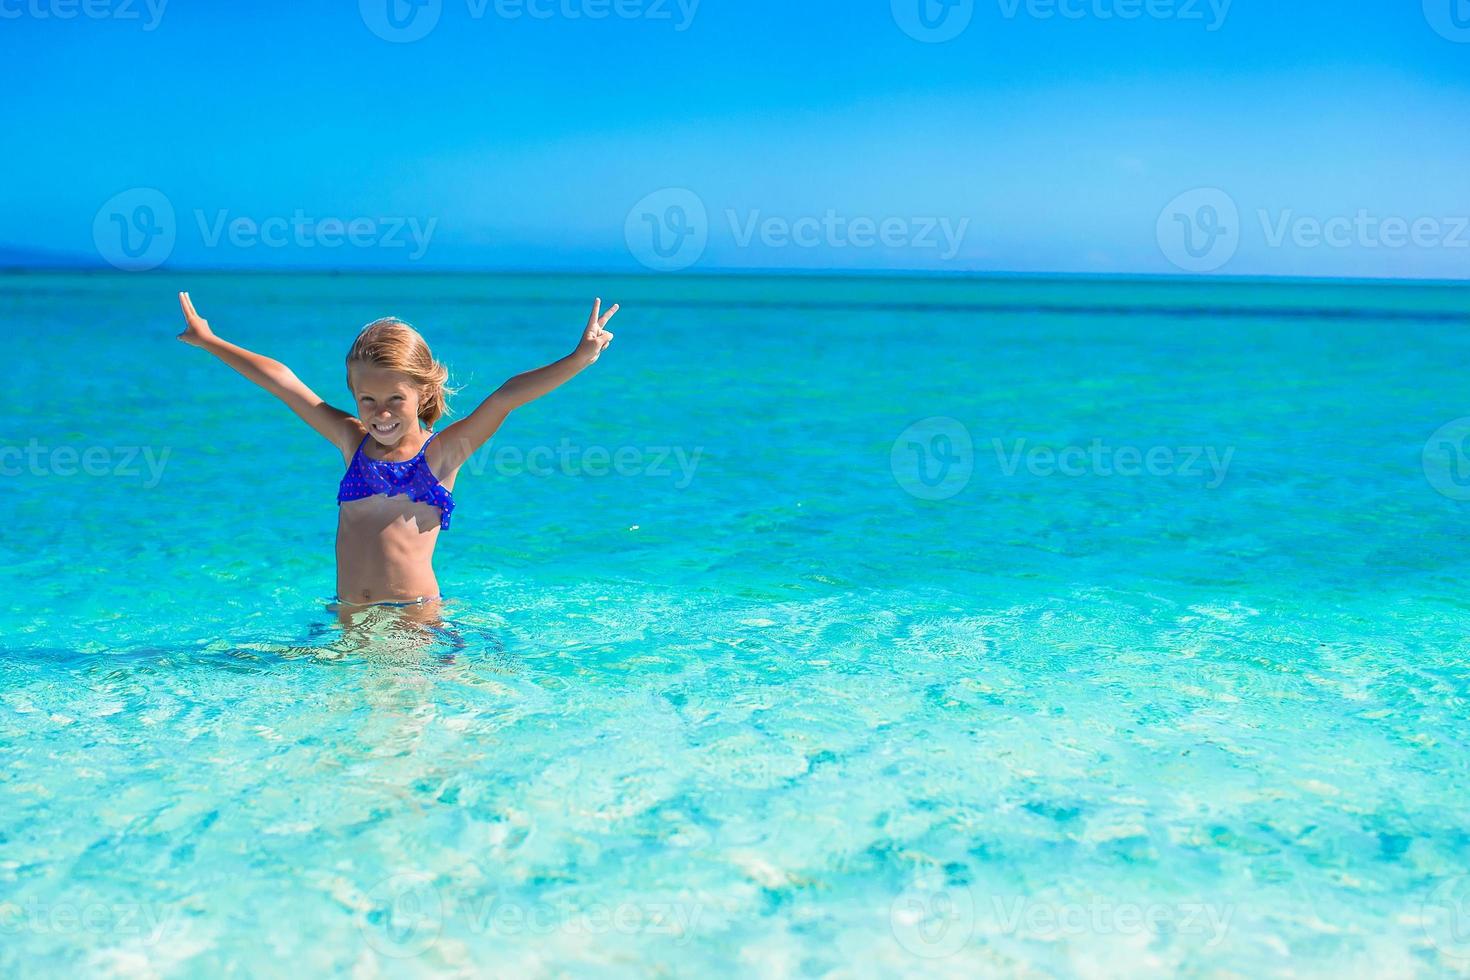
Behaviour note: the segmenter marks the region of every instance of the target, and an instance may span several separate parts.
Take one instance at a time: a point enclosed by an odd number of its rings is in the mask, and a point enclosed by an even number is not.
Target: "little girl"
[[[554,390],[597,360],[615,336],[604,328],[619,308],[616,304],[603,314],[597,299],[581,339],[573,353],[546,366],[510,378],[468,416],[437,432],[431,428],[446,411],[447,368],[435,360],[421,335],[403,321],[386,317],[361,330],[346,357],[347,380],[356,408],[355,415],[326,404],[286,366],[221,339],[197,313],[187,292],[179,295],[187,327],[177,339],[210,352],[245,377],[276,396],[339,450],[347,469],[338,490],[337,601],[348,608],[382,605],[437,607],[440,595],[431,560],[440,530],[448,527],[454,506],[452,491],[460,466],[493,436],[511,411]]]

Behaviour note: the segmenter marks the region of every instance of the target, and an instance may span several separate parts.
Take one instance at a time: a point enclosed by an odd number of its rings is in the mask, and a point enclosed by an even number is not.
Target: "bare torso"
[[[337,565],[337,597],[342,602],[359,605],[381,602],[409,602],[440,597],[432,562],[439,535],[441,514],[438,508],[409,500],[407,496],[378,495],[340,503],[336,545]],[[425,458],[437,476],[435,446],[430,445]],[[452,493],[455,473],[440,481]]]

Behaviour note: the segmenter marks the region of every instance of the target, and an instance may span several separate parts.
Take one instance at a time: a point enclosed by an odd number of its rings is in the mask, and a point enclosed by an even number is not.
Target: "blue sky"
[[[0,161],[0,262],[23,264],[54,258],[120,266],[649,270],[833,269],[1470,278],[1470,131],[1470,0],[1331,3],[1324,0],[786,0],[444,0],[223,4],[181,0],[0,0]]]

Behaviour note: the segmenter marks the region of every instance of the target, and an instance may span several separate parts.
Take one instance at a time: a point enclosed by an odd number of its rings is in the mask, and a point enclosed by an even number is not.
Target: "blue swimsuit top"
[[[413,459],[401,462],[378,460],[366,456],[362,450],[370,436],[365,436],[341,481],[337,498],[339,504],[381,494],[389,496],[407,495],[410,500],[438,508],[441,512],[440,528],[448,528],[454,504],[452,495],[433,474],[426,460],[425,451],[437,433],[433,433]]]

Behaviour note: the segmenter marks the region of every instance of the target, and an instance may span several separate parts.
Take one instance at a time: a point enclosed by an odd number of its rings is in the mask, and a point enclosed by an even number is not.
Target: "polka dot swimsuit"
[[[366,456],[362,450],[370,436],[365,436],[341,481],[337,498],[339,504],[381,494],[389,496],[407,495],[410,500],[438,508],[441,512],[440,529],[448,528],[454,504],[452,495],[433,474],[425,457],[425,450],[436,434],[429,437],[414,458],[401,462],[376,460]]]

